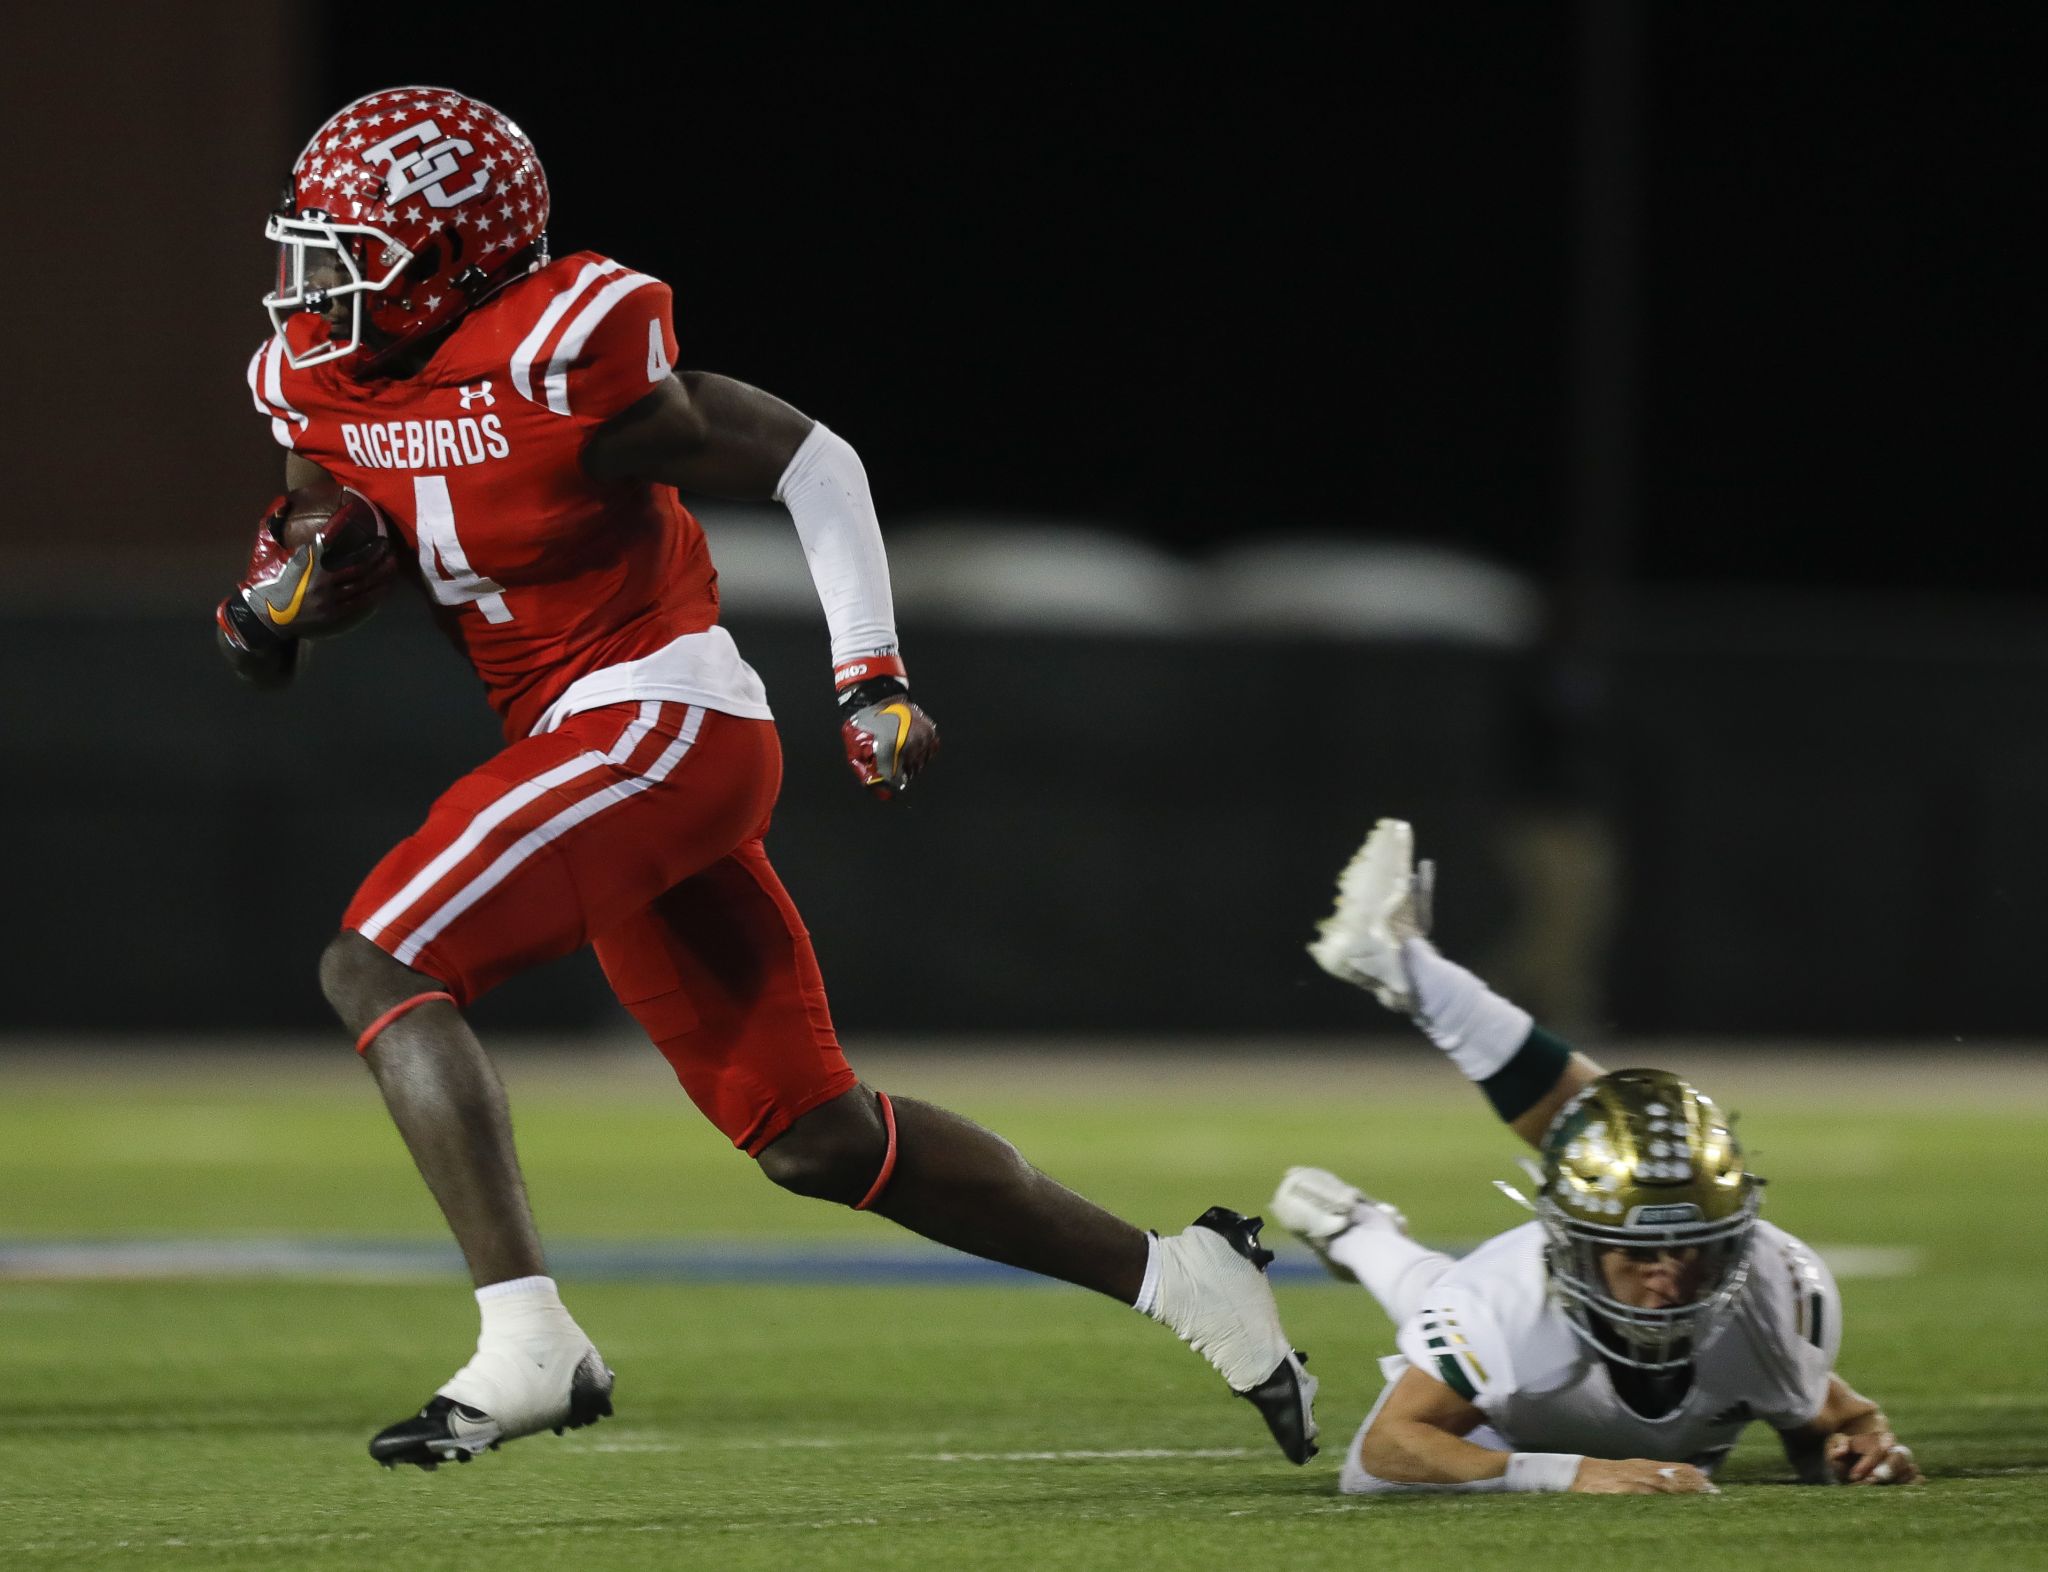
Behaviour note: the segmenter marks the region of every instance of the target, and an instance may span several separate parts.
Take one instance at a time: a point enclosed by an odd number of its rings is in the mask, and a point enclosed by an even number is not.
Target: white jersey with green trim
[[[1784,1229],[1756,1223],[1750,1276],[1723,1329],[1697,1359],[1690,1388],[1677,1407],[1657,1419],[1640,1416],[1619,1397],[1607,1363],[1580,1340],[1550,1291],[1542,1225],[1533,1221],[1498,1236],[1449,1267],[1423,1295],[1419,1310],[1399,1329],[1399,1354],[1380,1361],[1389,1387],[1411,1366],[1443,1381],[1485,1413],[1486,1422],[1466,1439],[1499,1450],[1688,1462],[1711,1473],[1752,1420],[1785,1430],[1808,1422],[1821,1409],[1841,1337],[1840,1300],[1833,1277],[1815,1253]],[[1401,1488],[1363,1471],[1355,1441],[1346,1458],[1342,1484],[1347,1493]]]

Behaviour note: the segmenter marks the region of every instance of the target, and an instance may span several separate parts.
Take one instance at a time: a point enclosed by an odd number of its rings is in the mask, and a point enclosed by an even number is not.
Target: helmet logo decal
[[[1699,1206],[1686,1203],[1682,1204],[1638,1206],[1632,1209],[1626,1219],[1627,1226],[1648,1228],[1663,1225],[1674,1225],[1704,1222]]]
[[[489,189],[489,173],[479,171],[466,186],[450,192],[443,183],[459,171],[458,156],[474,153],[474,144],[463,138],[444,135],[435,119],[427,118],[416,122],[363,151],[364,161],[387,163],[390,187],[384,200],[391,205],[418,192],[433,208],[451,208]],[[398,149],[414,141],[423,145],[401,155]]]

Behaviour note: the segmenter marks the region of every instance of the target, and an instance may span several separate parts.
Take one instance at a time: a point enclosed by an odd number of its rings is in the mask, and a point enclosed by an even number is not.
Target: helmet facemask
[[[325,313],[334,301],[346,298],[349,308],[347,336],[339,336],[330,317],[327,339],[303,351],[295,350],[286,336],[286,354],[295,369],[339,358],[365,347],[365,297],[379,294],[398,278],[413,254],[384,230],[368,224],[335,222],[311,208],[297,217],[273,213],[266,226],[266,236],[279,246],[277,288],[262,301],[278,334],[285,335],[288,322],[299,312]]]
[[[1758,1204],[1753,1190],[1743,1213],[1733,1220],[1601,1229],[1574,1219],[1545,1197],[1537,1206],[1547,1239],[1547,1254],[1554,1291],[1578,1335],[1606,1358],[1637,1369],[1661,1373],[1690,1365],[1726,1326],[1728,1312],[1748,1281],[1750,1237]],[[1658,1308],[1633,1305],[1613,1296],[1603,1257],[1615,1249],[1681,1253],[1690,1292],[1682,1304]],[[1641,1207],[1636,1211],[1682,1210],[1678,1208]]]
[[[1653,1071],[1620,1071],[1595,1082],[1564,1108],[1544,1141],[1543,1184],[1534,1208],[1544,1228],[1551,1289],[1578,1337],[1608,1360],[1646,1372],[1670,1372],[1686,1368],[1723,1330],[1747,1282],[1754,1224],[1760,1207],[1762,1181],[1747,1171],[1740,1147],[1712,1102],[1675,1076]],[[1655,1308],[1627,1303],[1615,1293],[1604,1258],[1616,1250],[1676,1255],[1684,1302]]]

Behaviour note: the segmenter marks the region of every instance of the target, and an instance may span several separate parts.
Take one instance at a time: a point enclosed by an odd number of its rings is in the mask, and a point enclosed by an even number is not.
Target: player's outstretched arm
[[[1712,1481],[1691,1465],[1646,1459],[1612,1460],[1565,1454],[1507,1453],[1463,1439],[1486,1418],[1480,1409],[1419,1368],[1405,1370],[1358,1443],[1357,1464],[1382,1488],[1488,1491],[1492,1490],[1646,1494],[1713,1493]]]
[[[732,500],[779,500],[790,510],[825,611],[848,763],[861,783],[883,799],[900,793],[939,750],[937,726],[908,696],[907,673],[898,646],[886,553],[864,467],[849,443],[773,395],[714,373],[686,372],[667,377],[653,392],[594,431],[582,454],[585,470],[598,480],[633,479]]]
[[[1383,1005],[1409,1017],[1481,1089],[1503,1122],[1534,1147],[1567,1101],[1603,1073],[1600,1066],[1543,1028],[1524,1010],[1494,992],[1472,973],[1441,955],[1429,941],[1433,865],[1415,862],[1413,829],[1406,821],[1382,818],[1339,877],[1337,904],[1308,948],[1315,962],[1334,977],[1374,994]]]
[[[1837,1375],[1830,1375],[1827,1395],[1819,1413],[1805,1425],[1779,1433],[1787,1455],[1805,1483],[1866,1485],[1911,1484],[1922,1478],[1910,1448],[1898,1441],[1885,1414],[1874,1401],[1858,1393]]]

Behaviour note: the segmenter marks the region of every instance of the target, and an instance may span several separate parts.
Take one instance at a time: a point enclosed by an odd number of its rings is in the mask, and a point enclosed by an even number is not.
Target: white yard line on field
[[[1911,1246],[1815,1245],[1814,1247],[1830,1270],[1839,1279],[1874,1279],[1907,1277],[1916,1274],[1923,1264],[1922,1252]]]
[[[1121,1460],[1232,1459],[1254,1455],[1253,1449],[1240,1447],[1183,1449],[1151,1448],[1105,1450],[1081,1449],[1046,1451],[901,1453],[910,1460],[950,1463],[973,1462],[1011,1463]]]

